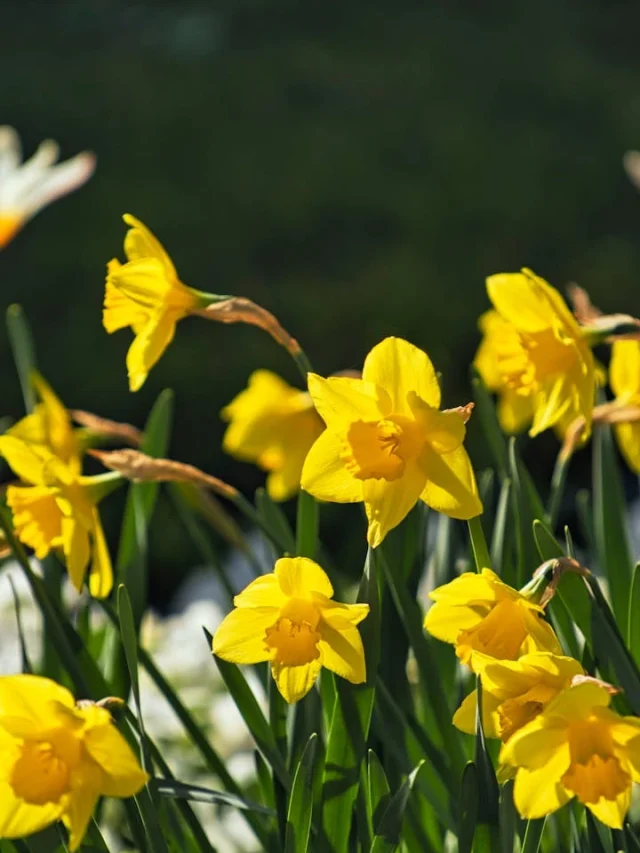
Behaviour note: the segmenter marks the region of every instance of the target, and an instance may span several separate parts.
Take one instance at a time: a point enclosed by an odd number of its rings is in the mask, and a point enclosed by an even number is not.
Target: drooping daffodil
[[[317,410],[327,426],[307,455],[302,472],[302,487],[319,500],[341,502],[364,502],[368,520],[367,542],[373,547],[380,545],[389,531],[400,523],[419,500],[453,518],[468,519],[482,513],[482,507],[471,462],[463,445],[469,409],[439,410],[441,397],[439,383],[431,361],[425,353],[403,339],[389,337],[374,347],[365,360],[361,379],[346,377],[323,378],[309,373],[309,391]]]
[[[125,798],[137,794],[148,778],[126,741],[112,722],[110,714],[105,708],[91,702],[76,704],[73,696],[67,689],[46,678],[32,675],[0,676],[0,838],[18,838],[30,835],[61,819],[69,832],[69,849],[72,853],[80,847],[98,799],[103,796]]]
[[[614,829],[621,829],[630,804],[632,785],[640,780],[640,718],[619,715],[608,707],[612,696],[605,687],[592,683],[580,683],[572,686],[563,691],[532,720],[516,732],[501,748],[499,763],[515,768],[514,801],[519,814],[526,819],[538,819],[554,812],[575,797],[589,809],[601,822]]]
[[[532,420],[529,435],[534,436],[554,426],[561,434],[578,418],[583,418],[582,440],[586,440],[590,432],[596,385],[596,370],[588,339],[558,291],[530,270],[524,268],[521,272],[492,275],[487,280],[487,292],[495,310],[482,317],[481,327],[485,337],[476,356],[475,365],[488,387],[499,394],[498,412],[503,429],[508,432],[516,432]]]
[[[324,570],[309,558],[279,558],[272,573],[261,576],[249,584],[234,600],[235,609],[228,614],[216,630],[213,640],[213,652],[222,659],[237,664],[252,664],[268,661],[278,689],[288,703],[295,703],[312,689],[322,666],[355,684],[363,683],[366,678],[366,665],[363,645],[357,625],[369,614],[368,604],[343,604],[333,600],[333,588]]]
[[[131,327],[135,335],[127,354],[127,365],[130,390],[135,392],[141,388],[151,370],[173,339],[177,323],[193,311],[209,304],[214,297],[192,289],[182,282],[170,257],[160,242],[144,224],[130,214],[124,214],[123,219],[129,227],[123,245],[128,262],[121,264],[116,258],[108,262],[103,317],[103,326],[109,334],[126,327]]]
[[[23,225],[51,202],[81,187],[91,176],[95,169],[96,158],[91,152],[83,152],[62,163],[56,163],[59,153],[58,145],[50,139],[41,143],[32,157],[23,163],[19,136],[11,126],[1,126],[0,131],[0,250],[10,242]]]
[[[430,593],[434,603],[427,612],[424,625],[427,631],[441,641],[453,644],[457,655],[462,662],[474,669],[474,653],[479,652],[500,660],[516,660],[522,655],[537,651],[548,651],[561,656],[562,651],[554,631],[544,619],[544,609],[520,592],[503,583],[491,569],[483,568],[481,573],[466,572]]]
[[[615,403],[621,407],[640,408],[640,341],[634,340],[620,340],[613,343],[609,375],[610,384],[615,396]],[[640,474],[640,419],[627,422],[616,422],[613,427],[619,447],[628,465],[636,474]]]
[[[275,501],[283,501],[293,496],[299,489],[303,463],[310,448],[325,426],[316,411],[309,393],[292,387],[272,372],[265,370],[256,370],[249,378],[247,388],[238,394],[222,411],[222,418],[230,422],[223,439],[223,449],[236,458],[255,463],[268,473],[266,485],[269,496]]]
[[[73,586],[80,592],[88,569],[89,573],[88,584],[90,593],[96,598],[106,597],[111,590],[113,582],[112,565],[97,506],[98,502],[121,478],[115,473],[92,476],[82,476],[73,459],[68,465],[44,447],[27,443],[12,435],[2,435],[0,439],[0,453],[13,471],[22,481],[21,485],[9,485],[6,494],[7,503],[12,512],[15,530],[20,541],[34,550],[37,558],[42,560],[52,549],[61,550]]]

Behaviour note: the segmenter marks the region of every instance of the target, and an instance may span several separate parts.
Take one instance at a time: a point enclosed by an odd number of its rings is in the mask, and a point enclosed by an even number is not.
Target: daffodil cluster
[[[504,780],[515,776],[514,798],[519,814],[528,819],[545,817],[575,797],[601,821],[614,829],[621,829],[630,805],[632,784],[640,780],[640,718],[619,715],[609,707],[614,689],[608,684],[588,676],[578,661],[563,654],[559,641],[529,589],[520,592],[502,583],[492,570],[484,568],[480,574],[466,573],[430,593],[434,603],[427,613],[424,628],[436,638],[454,645],[457,657],[475,673],[482,685],[481,719],[485,736],[501,739],[499,776]],[[452,718],[455,726],[470,734],[476,733],[477,693],[475,689],[462,703]]]

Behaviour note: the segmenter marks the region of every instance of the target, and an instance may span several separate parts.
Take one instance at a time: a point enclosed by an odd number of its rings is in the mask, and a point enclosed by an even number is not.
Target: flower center
[[[500,705],[498,709],[499,721],[499,731],[502,742],[506,742],[510,738],[512,734],[536,717],[542,710],[544,706],[542,702],[536,701],[524,701],[515,698],[507,700]]]
[[[527,633],[519,602],[508,599],[498,602],[484,618],[474,627],[460,633],[456,642],[456,652],[464,664],[470,665],[472,651],[478,651],[501,660],[515,660]]]
[[[416,422],[404,416],[394,415],[378,421],[355,421],[350,426],[345,439],[341,458],[349,472],[355,477],[362,480],[372,479],[395,480],[403,475],[406,461],[417,456],[424,442],[419,426]]]
[[[538,385],[546,379],[570,371],[578,362],[580,357],[574,341],[570,339],[564,341],[559,339],[552,329],[534,333],[518,333],[514,328],[509,328],[499,337],[497,357],[499,369],[507,384],[520,393],[533,393]]]
[[[573,722],[569,730],[569,739],[571,763],[561,782],[584,803],[596,803],[602,798],[612,801],[621,793],[629,788],[631,781],[629,774],[623,769],[614,753],[614,746],[609,727],[602,720],[592,717],[585,720]]]
[[[51,743],[44,741],[38,742],[27,742],[23,745],[20,756],[13,766],[10,777],[10,784],[16,796],[33,805],[43,805],[50,802],[57,802],[68,791],[69,777],[69,768],[62,758],[58,756]]]
[[[318,609],[311,601],[299,599],[291,599],[281,611],[280,617],[272,627],[267,629],[265,636],[265,643],[267,648],[272,650],[273,659],[282,665],[289,666],[297,666],[307,664],[318,658],[320,653],[317,647],[321,635],[316,631],[320,617]]]

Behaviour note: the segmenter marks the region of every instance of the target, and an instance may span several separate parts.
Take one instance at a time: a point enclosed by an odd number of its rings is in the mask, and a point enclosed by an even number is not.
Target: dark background
[[[184,282],[202,290],[249,296],[273,311],[301,342],[320,373],[360,366],[366,352],[386,334],[401,335],[427,350],[443,376],[445,405],[457,405],[470,399],[467,370],[477,344],[476,319],[487,306],[484,276],[528,265],[557,286],[578,280],[604,310],[640,313],[640,198],[622,171],[622,154],[640,144],[640,4],[629,2],[458,2],[271,0],[136,2],[72,0],[0,2],[1,121],[19,129],[28,155],[44,136],[59,140],[65,158],[86,147],[98,153],[97,174],[86,187],[45,210],[1,253],[0,272],[1,303],[22,302],[35,333],[41,369],[67,404],[140,425],[161,388],[175,388],[177,409],[171,453],[251,492],[263,479],[259,471],[222,455],[219,409],[241,389],[253,368],[268,367],[297,382],[294,365],[264,333],[248,327],[224,327],[190,317],[179,325],[174,342],[139,393],[128,393],[124,360],[130,332],[107,336],[101,325],[104,265],[113,255],[122,258],[123,211],[144,220],[166,245]],[[163,524],[170,510],[161,504],[152,535],[153,598],[160,601],[196,557],[177,525]],[[4,328],[0,332],[0,413],[20,417],[21,399]],[[528,460],[544,481],[558,447],[553,436],[544,436],[526,449]],[[352,513],[354,537],[344,554],[361,556],[361,517]],[[470,445],[479,466],[489,460],[472,423]],[[105,510],[111,534],[117,530],[116,498]]]

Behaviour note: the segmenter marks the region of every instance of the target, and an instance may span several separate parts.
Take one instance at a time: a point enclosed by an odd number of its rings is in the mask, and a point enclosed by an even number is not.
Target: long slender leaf
[[[640,666],[640,620],[637,615],[640,614],[640,563],[637,563],[634,568],[629,598],[629,603],[627,623],[627,645],[637,665]]]
[[[537,820],[530,820],[528,821],[523,842],[522,853],[538,853],[544,830],[545,822],[545,818]]]
[[[298,494],[297,505],[296,536],[296,555],[315,559],[317,552],[318,540],[319,507],[316,500],[308,493],[301,489]]]
[[[316,751],[318,739],[317,734],[312,734],[304,750],[294,776],[287,816],[285,843],[285,853],[304,853],[308,850],[313,808],[313,794]]]
[[[36,367],[36,355],[32,336],[22,306],[13,303],[7,310],[7,330],[12,352],[18,375],[27,414],[33,410],[36,404],[36,397],[31,378]]]
[[[376,833],[371,848],[371,853],[393,853],[399,845],[402,828],[402,824],[407,806],[414,787],[425,762],[420,762],[392,797],[376,829]]]
[[[478,819],[479,797],[479,783],[477,767],[474,762],[469,762],[465,767],[462,777],[460,796],[460,816],[458,836],[458,853],[471,853]]]
[[[250,811],[271,817],[275,816],[273,810],[234,794],[223,791],[217,791],[201,786],[188,784],[173,780],[155,778],[151,784],[154,790],[163,797],[188,800],[205,803],[225,805],[236,809]]]

